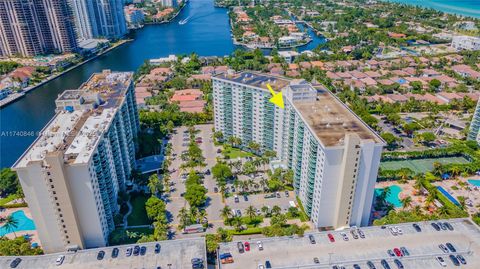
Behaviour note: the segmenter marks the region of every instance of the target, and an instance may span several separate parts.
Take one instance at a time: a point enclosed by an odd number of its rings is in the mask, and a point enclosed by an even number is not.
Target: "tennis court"
[[[389,161],[381,162],[380,167],[384,170],[398,170],[402,168],[408,168],[417,173],[424,173],[430,171],[432,171],[434,167],[433,165],[436,161],[441,164],[448,164],[455,163],[464,164],[470,162],[466,158],[462,157],[445,157],[443,158],[437,158],[415,159],[409,160]]]

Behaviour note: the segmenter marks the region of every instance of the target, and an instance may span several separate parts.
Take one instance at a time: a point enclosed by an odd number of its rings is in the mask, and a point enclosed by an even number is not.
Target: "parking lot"
[[[242,214],[244,214],[246,209],[250,206],[252,206],[259,210],[264,206],[268,206],[271,210],[276,205],[282,209],[282,213],[286,213],[290,206],[290,202],[295,202],[295,197],[293,191],[289,191],[289,197],[286,196],[284,191],[279,192],[280,198],[275,197],[269,198],[265,198],[266,195],[275,195],[270,193],[266,194],[255,194],[247,196],[248,201],[245,201],[244,196],[238,194],[238,203],[235,202],[235,196],[231,196],[226,199],[226,204],[231,208],[235,210],[241,210]]]
[[[442,268],[440,264],[435,258],[439,256],[443,257],[448,268],[454,266],[448,255],[439,248],[439,244],[445,244],[449,242],[456,247],[456,254],[461,254],[467,261],[467,265],[461,265],[460,268],[480,268],[480,232],[477,226],[467,219],[449,220],[453,227],[453,231],[445,230],[437,231],[427,222],[418,223],[422,230],[421,232],[416,232],[411,223],[395,225],[403,229],[403,235],[393,236],[388,228],[374,227],[361,228],[365,235],[365,239],[354,239],[347,230],[349,241],[343,241],[339,231],[313,233],[316,243],[312,245],[307,234],[303,237],[287,237],[256,239],[251,242],[251,250],[241,254],[238,250],[236,242],[221,244],[220,249],[220,254],[229,253],[233,256],[234,263],[228,264],[221,264],[221,269],[236,268],[258,268],[259,264],[265,265],[266,260],[270,262],[272,268],[331,268],[335,265],[343,265],[347,268],[353,268],[353,264],[357,264],[362,268],[367,268],[366,261],[372,261],[377,268],[383,268],[379,263],[383,258],[389,263],[391,268],[397,268],[393,262],[394,257],[390,257],[386,252],[390,249],[404,247],[409,250],[410,256],[399,257],[405,268]],[[256,241],[261,240],[264,249],[259,251]],[[335,242],[329,242],[328,233],[333,235]],[[318,258],[318,263],[314,263],[314,258]]]
[[[128,245],[116,246],[119,250],[119,254],[117,258],[112,258],[111,254],[114,247],[83,250],[75,253],[62,253],[34,256],[23,256],[21,262],[16,269],[45,269],[49,268],[66,269],[84,269],[93,268],[97,269],[108,268],[114,268],[118,269],[123,268],[134,269],[149,268],[156,269],[157,267],[174,269],[179,268],[191,268],[191,258],[200,258],[206,261],[206,248],[204,238],[191,238],[187,240],[178,240],[164,241],[136,244],[140,246],[146,246],[147,250],[145,255],[132,256],[126,257],[126,249],[136,245]],[[10,263],[16,257],[0,257],[0,268],[10,268]],[[57,266],[55,262],[60,255],[66,255],[62,265]],[[97,260],[97,255],[100,250],[105,251],[105,256],[101,261]],[[160,243],[161,248],[158,254],[154,253],[155,243]]]

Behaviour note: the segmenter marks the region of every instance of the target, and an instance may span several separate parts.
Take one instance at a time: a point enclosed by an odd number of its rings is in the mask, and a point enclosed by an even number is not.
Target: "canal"
[[[227,10],[223,8],[215,8],[212,0],[191,0],[176,19],[169,23],[157,25],[148,25],[132,34],[133,41],[111,51],[36,89],[17,101],[4,107],[0,111],[0,167],[6,167],[11,166],[34,140],[37,134],[54,115],[54,102],[57,96],[66,89],[75,89],[93,73],[106,69],[117,71],[135,71],[145,60],[155,58],[167,56],[171,54],[189,54],[194,52],[202,56],[223,56],[231,54],[235,48],[230,35]],[[314,36],[312,42],[298,50],[314,49],[324,39]],[[187,24],[180,25],[178,21],[188,18]]]

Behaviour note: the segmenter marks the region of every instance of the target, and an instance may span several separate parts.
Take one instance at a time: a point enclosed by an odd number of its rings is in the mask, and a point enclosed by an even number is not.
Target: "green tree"
[[[162,200],[155,196],[151,196],[146,202],[145,204],[145,208],[147,213],[147,215],[150,219],[157,220],[163,218],[165,218],[165,211],[166,207],[164,202]]]
[[[39,255],[43,254],[42,248],[32,248],[30,242],[22,236],[14,239],[9,239],[5,237],[0,237],[0,256],[20,256],[35,255]]]
[[[158,192],[163,191],[163,185],[159,179],[157,173],[153,174],[148,178],[148,181],[147,186],[152,194],[152,195],[156,195]]]
[[[409,196],[406,197],[402,199],[401,198],[401,202],[404,210],[405,209],[406,209],[412,206],[412,198]]]
[[[252,220],[257,216],[256,209],[256,208],[251,205],[246,209],[246,213],[249,217],[251,221]]]
[[[207,198],[206,195],[207,191],[205,187],[201,185],[197,184],[195,184],[188,187],[184,197],[191,207],[198,207],[204,204],[205,204]]]
[[[15,230],[18,228],[19,224],[18,220],[17,220],[11,215],[10,215],[5,218],[3,228],[5,228],[6,231],[13,232],[15,237],[16,237],[16,235]]]
[[[16,172],[15,172],[9,168],[3,168],[0,173],[0,194],[6,195],[13,194],[21,192],[21,188]]]

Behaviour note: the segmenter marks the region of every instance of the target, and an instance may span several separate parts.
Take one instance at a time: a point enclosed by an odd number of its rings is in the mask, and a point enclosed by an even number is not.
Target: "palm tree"
[[[18,228],[19,223],[18,222],[12,215],[10,215],[5,218],[5,219],[3,227],[8,231],[13,232],[16,239],[16,236],[15,229]]]
[[[266,178],[262,178],[259,183],[262,187],[264,189],[268,187],[268,180]]]
[[[281,209],[278,205],[274,205],[276,206],[273,206],[272,210],[272,214],[273,214],[275,215],[280,214],[281,210]]]
[[[149,177],[147,186],[149,189],[152,195],[156,195],[157,193],[157,192],[161,191],[162,188],[161,183],[159,179],[157,174],[154,174]]]
[[[221,215],[223,218],[228,220],[229,219],[232,217],[232,209],[228,206],[223,207],[220,211]]]
[[[270,210],[269,207],[265,206],[264,205],[261,209],[261,211],[265,214],[263,215],[268,216],[270,214]]]
[[[234,217],[231,221],[231,223],[235,228],[237,231],[241,231],[242,229],[243,222],[242,221],[241,217]]]
[[[414,189],[419,190],[423,187],[422,186],[423,178],[419,176],[420,177],[416,177],[415,179],[414,186],[413,184]]]
[[[249,217],[251,221],[252,220],[256,217],[257,214],[256,213],[256,208],[251,205],[248,208],[247,206],[246,213]]]
[[[246,192],[246,191],[248,188],[248,182],[245,180],[239,181],[239,185],[238,183],[239,186],[242,190],[242,192]]]
[[[406,197],[402,199],[401,200],[403,206],[403,210],[404,209],[411,207],[412,203],[412,198],[409,196]]]
[[[418,216],[422,214],[421,207],[420,205],[416,205],[413,209],[414,214]]]
[[[179,227],[180,229],[184,229],[189,223],[189,215],[188,211],[184,206],[179,212],[178,216],[177,217],[179,220]]]
[[[443,207],[439,207],[437,210],[437,212],[440,216],[444,216],[448,214],[448,210],[445,206],[441,206]]]
[[[257,143],[253,141],[252,141],[248,144],[248,148],[253,152],[258,152],[258,151],[260,148],[260,144]]]

